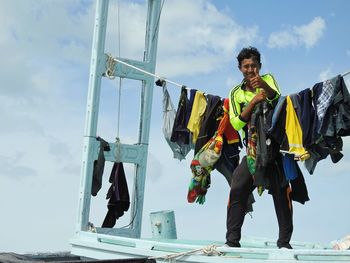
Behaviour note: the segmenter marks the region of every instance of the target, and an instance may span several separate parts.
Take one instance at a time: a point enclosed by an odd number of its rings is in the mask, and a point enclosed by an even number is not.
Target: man
[[[257,105],[265,101],[272,105],[280,97],[280,91],[276,82],[271,74],[259,75],[262,64],[261,64],[259,51],[252,46],[247,48],[243,48],[237,57],[239,70],[242,72],[244,78],[242,82],[231,90],[229,95],[230,103],[230,121],[233,127],[238,131],[250,125],[251,118]],[[249,145],[247,145],[247,154],[233,173],[227,213],[227,222],[226,245],[233,247],[240,247],[241,230],[246,212],[247,202],[248,197],[256,187],[255,171],[251,172],[251,162],[249,162]],[[264,177],[269,181],[269,193],[272,194],[279,227],[279,237],[276,244],[280,248],[287,248],[291,249],[290,241],[293,229],[292,216],[292,208],[290,198],[290,190],[289,185],[284,176],[281,158],[277,150],[275,159],[269,162],[264,172]],[[248,139],[246,134],[246,140]]]

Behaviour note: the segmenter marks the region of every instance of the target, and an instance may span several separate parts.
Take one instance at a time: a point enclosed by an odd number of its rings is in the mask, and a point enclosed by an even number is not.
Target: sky
[[[24,1],[14,0],[2,0],[0,11],[2,25],[0,29],[1,78],[0,97],[0,187],[0,252],[24,252],[69,251],[76,221],[91,49],[94,23],[95,1],[81,0]],[[178,83],[226,98],[231,87],[241,81],[242,77],[237,67],[236,56],[243,47],[255,46],[262,52],[262,73],[272,72],[284,94],[291,94],[312,86],[316,83],[350,70],[350,2],[346,0],[273,1],[185,0],[166,0],[161,13],[156,73]],[[178,238],[225,241],[226,210],[229,188],[223,176],[216,171],[212,172],[212,182],[204,205],[189,204],[186,199],[191,173],[189,168],[193,151],[181,162],[174,158],[162,134],[162,90],[155,86],[154,91],[143,219],[142,236],[151,237],[150,213],[163,210],[174,210]],[[349,138],[344,138],[343,159],[334,165],[329,157],[318,164],[312,176],[301,165],[311,200],[304,205],[294,202],[294,232],[291,240],[326,244],[350,234],[349,220],[350,146]],[[112,80],[102,79],[98,135],[113,143],[117,135],[123,143],[137,143],[140,82],[125,79],[119,87],[119,79]],[[143,55],[147,1],[110,0],[105,54],[141,60]],[[247,216],[242,231],[242,235],[277,239],[278,229],[272,199],[266,192],[260,197],[254,192],[256,200],[252,217]],[[97,226],[101,225],[107,211],[105,195],[109,186],[107,181],[112,164],[106,163],[104,183],[97,197],[91,199],[90,221]],[[179,88],[170,84],[168,86],[174,106],[179,102]],[[129,190],[133,189],[133,165],[125,164]],[[117,223],[118,228],[128,224],[130,217],[129,211]],[[350,86],[349,75],[346,81]]]

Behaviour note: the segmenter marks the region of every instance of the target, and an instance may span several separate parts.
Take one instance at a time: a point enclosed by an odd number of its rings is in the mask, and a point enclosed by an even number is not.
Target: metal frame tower
[[[80,185],[78,213],[76,225],[76,232],[80,233],[88,230],[88,226],[90,211],[92,178],[93,170],[93,163],[97,159],[100,145],[96,138],[100,99],[101,81],[105,74],[108,57],[105,52],[105,43],[109,0],[98,0],[96,3],[96,10],[91,60],[86,115]],[[124,64],[120,63],[116,63],[112,72],[113,76],[129,79],[138,80],[142,82],[141,89],[139,131],[137,144],[123,144],[119,142],[109,143],[111,151],[105,153],[105,161],[131,163],[135,165],[134,188],[131,203],[131,214],[134,218],[130,223],[130,227],[123,229],[114,228],[108,231],[109,234],[138,238],[141,234],[141,227],[147,159],[154,83],[154,77],[147,75]],[[158,25],[161,9],[161,0],[149,0],[148,5],[144,57],[143,61],[134,60],[122,58],[117,58],[120,60],[149,72],[154,73],[155,69],[158,37]]]

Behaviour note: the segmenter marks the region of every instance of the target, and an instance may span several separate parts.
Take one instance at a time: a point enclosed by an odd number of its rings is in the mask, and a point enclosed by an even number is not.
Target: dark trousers
[[[235,170],[232,177],[231,187],[227,212],[227,225],[226,242],[229,246],[240,247],[241,231],[247,207],[247,201],[249,196],[255,188],[253,184],[253,178],[248,169],[246,157],[244,157],[239,165]],[[290,247],[289,243],[290,241],[293,229],[292,216],[292,208],[289,185],[282,187],[275,184],[276,180],[270,180],[270,189],[272,194],[279,227],[279,237],[277,243],[277,247]],[[275,166],[271,169],[267,169],[267,176],[276,176],[277,168],[273,169]]]

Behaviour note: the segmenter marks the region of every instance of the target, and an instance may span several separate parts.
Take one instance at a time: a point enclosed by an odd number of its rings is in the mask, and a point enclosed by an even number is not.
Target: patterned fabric
[[[221,136],[217,136],[217,132],[199,151],[195,156],[190,165],[192,176],[189,187],[187,198],[188,202],[191,203],[195,202],[201,204],[205,203],[205,196],[209,187],[211,182],[210,178],[210,174],[216,161],[217,161],[221,154],[222,147],[223,143]],[[208,150],[212,151],[211,161],[206,158],[202,155],[206,155],[206,151],[210,151]],[[214,158],[212,157],[214,154]]]
[[[256,160],[257,134],[257,130],[255,125],[248,124],[248,132],[247,149],[246,147],[247,153],[247,160],[249,172],[253,175],[255,174],[256,170]]]
[[[224,114],[213,137],[196,153],[190,165],[192,176],[189,187],[187,198],[188,202],[192,203],[195,202],[202,204],[205,202],[205,196],[209,187],[211,182],[210,178],[210,174],[213,169],[215,164],[218,160],[221,155],[223,144],[223,136],[229,123],[229,118],[228,111],[224,109]],[[210,153],[205,159],[205,154],[207,154]]]
[[[317,101],[318,106],[317,109],[317,114],[319,122],[322,123],[323,118],[328,107],[333,93],[334,92],[335,84],[332,80],[326,80],[325,82],[324,80],[322,87],[322,91]]]
[[[265,184],[262,182],[264,181],[262,177],[263,173],[261,173],[263,171],[259,171],[260,173],[257,173],[257,160],[259,147],[258,146],[259,142],[258,127],[258,120],[259,116],[258,115],[262,113],[256,108],[251,117],[250,123],[249,121],[248,124],[248,131],[247,148],[246,146],[247,154],[247,163],[248,169],[250,173],[253,177],[255,182],[254,185],[256,185],[258,194],[261,196],[265,188]],[[260,105],[256,106],[260,107]]]

